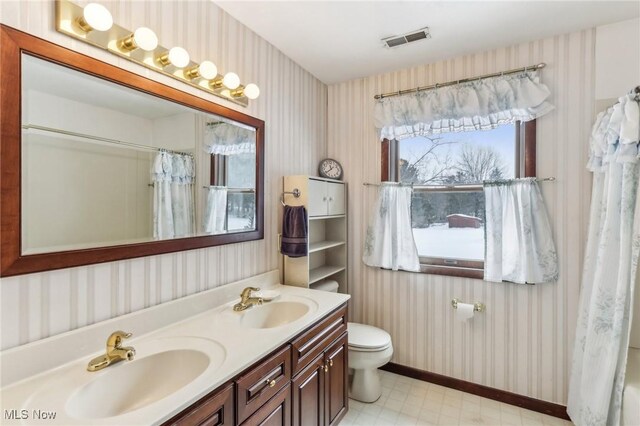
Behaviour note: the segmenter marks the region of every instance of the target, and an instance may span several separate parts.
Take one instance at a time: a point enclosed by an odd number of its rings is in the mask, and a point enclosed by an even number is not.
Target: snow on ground
[[[248,218],[243,218],[229,215],[227,219],[228,221],[228,230],[231,231],[235,231],[249,229],[246,227],[248,227],[250,223],[250,219]]]
[[[447,223],[432,224],[429,228],[417,228],[413,229],[414,238],[420,256],[452,258],[461,259],[480,260],[484,260],[484,228],[449,228]]]

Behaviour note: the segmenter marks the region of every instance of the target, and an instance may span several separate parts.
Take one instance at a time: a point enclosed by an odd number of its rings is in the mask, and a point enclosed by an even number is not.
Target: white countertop
[[[276,271],[117,318],[0,353],[0,367],[4,386],[0,389],[0,405],[2,409],[2,424],[72,424],[121,425],[156,424],[167,420],[287,342],[349,299],[347,295],[279,285]],[[92,418],[74,412],[74,407],[94,415],[100,411],[87,406],[82,393],[88,389],[106,395],[120,391],[138,394],[158,392],[162,393],[165,380],[177,380],[171,376],[171,365],[147,373],[143,380],[129,374],[128,368],[158,353],[171,350],[190,350],[207,355],[209,364],[204,371],[177,391],[147,405],[128,407],[129,411],[116,417]],[[232,312],[232,306],[239,301],[239,290],[250,285],[280,291],[280,296],[271,303],[293,301],[308,305],[309,311],[297,320],[277,327],[264,329],[248,328],[240,324],[239,319],[242,313]],[[104,343],[109,333],[118,329],[134,332],[134,337],[123,342],[123,346],[133,346],[137,352],[132,362],[120,362],[97,372],[87,372],[86,367],[89,360],[104,353]],[[55,419],[37,419],[38,413],[55,412]],[[127,379],[140,382],[135,386],[124,389]],[[13,419],[7,419],[6,410],[15,410]],[[87,352],[87,340],[93,347],[93,352]],[[123,391],[117,384],[123,383]]]

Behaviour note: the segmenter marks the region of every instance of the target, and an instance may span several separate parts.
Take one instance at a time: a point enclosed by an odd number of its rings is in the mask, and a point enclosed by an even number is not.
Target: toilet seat
[[[348,344],[349,350],[361,352],[375,352],[382,351],[390,347],[392,343],[390,335],[385,331],[372,326],[362,324],[349,322],[347,325],[348,327]]]

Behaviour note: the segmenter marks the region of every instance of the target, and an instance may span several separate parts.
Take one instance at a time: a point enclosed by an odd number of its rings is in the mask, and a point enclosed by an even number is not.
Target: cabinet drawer
[[[290,346],[288,345],[263,362],[253,368],[236,381],[236,394],[238,423],[242,423],[263,405],[289,382],[291,378],[291,353]]]
[[[277,393],[274,397],[261,407],[250,417],[241,426],[291,426],[291,387],[288,381],[285,387]]]
[[[220,391],[216,391],[202,399],[172,419],[164,423],[163,426],[206,426],[215,426],[224,425],[231,426],[235,424],[234,417],[234,400],[233,383],[230,383]]]
[[[344,305],[321,322],[297,338],[292,343],[292,352],[293,374],[295,375],[311,362],[319,354],[323,352],[327,345],[333,342],[347,330],[347,307]]]

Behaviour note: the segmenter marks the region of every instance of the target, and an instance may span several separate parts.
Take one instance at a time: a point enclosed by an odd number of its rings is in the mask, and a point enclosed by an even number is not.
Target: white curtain
[[[485,255],[484,280],[496,282],[506,281],[524,284],[531,284],[557,281],[558,269],[557,255],[550,225],[542,196],[535,178],[520,179],[490,182],[484,183],[485,207]]]
[[[227,210],[227,189],[223,188],[215,188],[213,187],[208,189],[207,198],[205,205],[205,211],[203,227],[205,232],[216,234],[225,232],[225,222]]]
[[[222,122],[208,123],[206,124],[204,136],[204,151],[210,154],[216,154],[229,155],[249,153],[255,153],[256,147],[256,131],[239,125],[220,121]]]
[[[640,115],[637,101],[631,94],[624,97],[613,107],[598,115],[592,134],[589,167],[594,174],[588,239],[585,257],[567,410],[573,422],[578,426],[593,425],[619,425],[632,311],[631,312],[640,244],[640,198],[638,194],[640,172],[638,144],[639,138]]]
[[[193,156],[160,151],[156,156],[151,171],[151,176],[154,187],[153,204],[153,234],[155,239],[163,239],[193,235],[195,222],[194,213],[194,203],[193,186],[195,174]]]
[[[384,182],[380,187],[378,196],[367,232],[364,249],[363,262],[370,266],[394,270],[420,271],[420,267],[418,255],[412,232],[411,221],[411,206],[412,188]]]
[[[401,139],[415,136],[454,132],[493,129],[500,125],[517,121],[530,121],[550,112],[554,107],[546,100],[550,95],[548,88],[540,82],[538,70],[490,78],[403,95],[383,98],[376,101],[374,109],[374,124],[380,132],[380,139]]]

